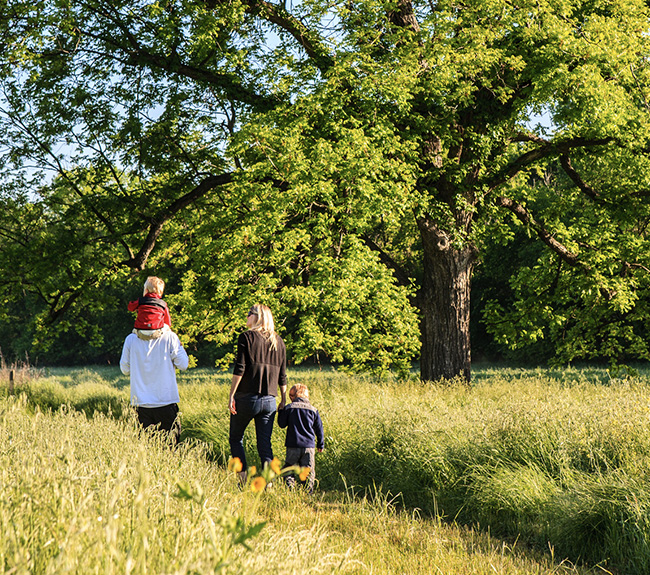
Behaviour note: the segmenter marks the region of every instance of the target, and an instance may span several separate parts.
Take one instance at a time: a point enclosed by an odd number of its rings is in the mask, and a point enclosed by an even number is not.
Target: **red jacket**
[[[158,294],[148,293],[148,294],[128,304],[128,311],[137,311],[137,315],[134,326],[137,329],[143,329],[147,330],[160,329],[166,324],[171,327],[171,320],[169,310],[167,305]]]

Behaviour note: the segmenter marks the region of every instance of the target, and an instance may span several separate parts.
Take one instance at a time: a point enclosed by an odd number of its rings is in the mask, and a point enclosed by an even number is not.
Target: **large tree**
[[[404,366],[413,354],[419,319],[422,379],[470,377],[470,281],[486,244],[506,243],[523,228],[547,246],[528,276],[520,269],[512,285],[518,297],[511,309],[490,308],[490,327],[509,345],[555,333],[567,338],[566,358],[616,354],[631,344],[637,357],[649,353],[633,324],[643,318],[639,292],[647,280],[646,206],[648,131],[648,10],[642,1],[393,1],[272,3],[262,0],[127,1],[11,0],[0,7],[3,125],[6,135],[5,173],[22,168],[36,182],[39,169],[52,169],[57,177],[40,183],[22,206],[43,205],[49,233],[32,232],[54,242],[61,231],[77,265],[56,274],[40,295],[52,326],[102,283],[165,265],[183,289],[174,297],[180,330],[192,338],[228,342],[243,306],[260,297],[273,300],[297,360],[322,352],[337,361]],[[25,225],[5,216],[1,226],[14,247]],[[36,285],[42,277],[36,265],[26,269],[22,285]]]

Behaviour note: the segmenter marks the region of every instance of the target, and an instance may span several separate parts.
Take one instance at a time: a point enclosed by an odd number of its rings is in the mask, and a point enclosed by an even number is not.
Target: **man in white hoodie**
[[[165,330],[162,336],[156,339],[143,340],[134,334],[129,334],[125,340],[120,361],[120,367],[123,374],[130,376],[130,386],[131,404],[136,408],[139,421],[143,427],[158,426],[169,433],[174,442],[179,442],[181,427],[178,418],[178,406],[179,396],[175,369],[184,370],[188,368],[189,359],[177,335],[170,330]]]

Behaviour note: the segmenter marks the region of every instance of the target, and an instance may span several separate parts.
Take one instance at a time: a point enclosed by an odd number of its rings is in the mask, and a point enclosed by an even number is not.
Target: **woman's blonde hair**
[[[149,293],[154,293],[158,295],[162,296],[164,291],[165,286],[165,282],[161,278],[154,276],[149,276],[146,281],[144,285],[143,296]]]
[[[249,315],[257,315],[257,320],[251,328],[251,331],[258,331],[268,339],[272,350],[277,350],[277,339],[274,327],[274,320],[270,308],[265,305],[259,304],[254,304],[249,311]]]

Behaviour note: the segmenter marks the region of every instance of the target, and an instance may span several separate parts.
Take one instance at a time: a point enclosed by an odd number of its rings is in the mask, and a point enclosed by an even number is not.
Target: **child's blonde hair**
[[[309,391],[306,385],[302,384],[297,384],[292,386],[289,392],[291,396],[295,395],[297,397],[303,398],[309,400]]]
[[[149,293],[154,293],[158,295],[162,296],[164,291],[165,285],[164,281],[158,277],[154,276],[149,276],[146,281],[144,285],[143,296],[145,296]]]
[[[273,316],[270,309],[266,305],[258,304],[254,304],[250,310],[249,315],[257,315],[257,322],[251,327],[251,331],[260,331],[268,340],[272,350],[277,350],[277,340],[274,328],[274,323]]]

